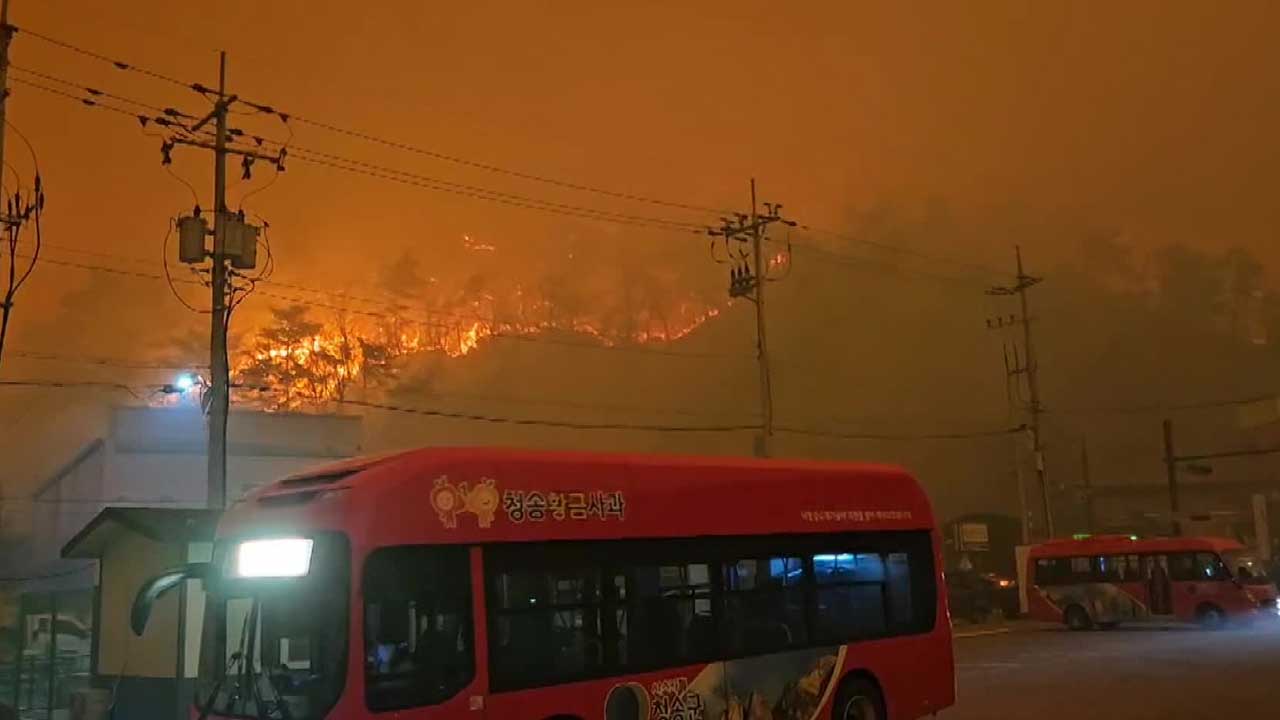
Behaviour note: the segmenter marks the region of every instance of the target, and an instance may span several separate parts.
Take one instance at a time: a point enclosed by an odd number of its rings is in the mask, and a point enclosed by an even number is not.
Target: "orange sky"
[[[759,177],[763,195],[810,224],[841,229],[852,211],[886,201],[913,207],[939,201],[961,216],[996,217],[1006,208],[1120,229],[1141,244],[1182,242],[1212,249],[1241,244],[1276,262],[1280,176],[1280,7],[1267,2],[813,2],[463,2],[218,2],[12,0],[13,23],[183,79],[214,82],[217,48],[229,51],[231,90],[294,113],[475,160],[620,190],[720,207],[745,204],[747,177]],[[521,262],[555,264],[562,246],[542,241],[576,235],[675,264],[706,263],[710,285],[721,285],[721,270],[707,263],[704,243],[652,231],[593,225],[348,175],[298,163],[248,206],[270,220],[280,277],[334,290],[368,285],[376,267],[410,248],[431,257],[469,233]],[[35,145],[50,196],[44,238],[53,244],[159,261],[166,219],[192,205],[189,192],[160,168],[158,144],[127,119],[17,85],[9,102],[9,118]],[[141,327],[193,322],[161,287],[102,281],[87,272],[45,266],[24,292],[10,340],[13,348],[56,349],[72,334],[86,355],[130,357]],[[294,123],[297,144],[462,182],[608,209],[697,217],[531,184],[379,147]],[[67,52],[18,33],[12,63],[157,104],[207,109],[195,94]],[[970,246],[939,237],[936,249],[990,263],[1009,261],[1008,237]],[[196,185],[203,207],[211,207],[208,158],[179,149],[173,170]],[[32,161],[11,133],[6,158],[29,180]],[[238,117],[241,125],[281,139],[289,132],[275,120]],[[1070,254],[1035,237],[1019,237],[1041,259]],[[43,366],[13,364],[5,374],[57,375]],[[13,424],[22,413],[0,405],[0,416]],[[50,257],[93,261],[91,257],[53,250]],[[233,203],[247,186],[232,184]]]

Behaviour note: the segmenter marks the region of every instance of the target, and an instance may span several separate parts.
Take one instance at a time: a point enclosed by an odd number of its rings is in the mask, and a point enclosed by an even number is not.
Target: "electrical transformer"
[[[179,237],[179,259],[182,263],[193,264],[204,262],[207,256],[205,241],[208,233],[208,225],[203,217],[195,216],[180,217],[177,222]]]

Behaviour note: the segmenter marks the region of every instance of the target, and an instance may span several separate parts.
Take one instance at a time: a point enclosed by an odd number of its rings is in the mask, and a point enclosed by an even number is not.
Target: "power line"
[[[619,199],[710,214],[729,214],[731,211],[692,204],[658,199],[632,193],[618,192],[579,183],[564,181],[537,174],[522,172],[438,152],[348,129],[303,116],[288,115],[292,120],[340,134],[416,154],[481,170],[574,190],[602,195]],[[273,108],[263,107],[264,112],[276,112]]]
[[[149,120],[146,116],[106,103],[87,97],[80,96],[17,77],[12,77],[9,81],[36,89],[47,93],[75,101],[86,106],[110,111],[141,121]]]
[[[959,440],[976,439],[1006,436],[1020,432],[1026,428],[1021,427],[969,432],[912,434],[850,433],[788,426],[779,426],[775,429],[780,432],[812,437],[852,440],[889,441]]]
[[[613,423],[594,423],[563,421],[529,418],[519,418],[418,408],[346,399],[333,401],[339,404],[435,418],[463,420],[507,425],[547,427],[580,430],[601,430],[694,433],[703,433],[755,431],[760,427],[756,424],[688,425]]]
[[[975,285],[985,284],[977,276],[966,276],[931,272],[895,264],[885,259],[857,256],[831,250],[806,243],[792,243],[795,249],[825,256],[832,263],[853,268],[864,268],[869,265],[880,267],[901,274],[908,274],[943,282],[963,285],[964,292],[971,292]]]
[[[47,81],[70,87],[76,88],[86,93],[89,99],[103,97],[150,110],[169,117],[193,119],[192,115],[182,112],[174,108],[156,105],[134,99],[107,91],[91,86],[79,83],[37,70],[17,65],[10,64],[9,68]]]
[[[15,26],[14,31],[39,39],[47,43],[108,64],[119,70],[143,75],[188,89],[196,89],[195,84],[185,82],[159,72],[109,57],[62,40],[57,39],[26,28],[19,28]]]
[[[873,247],[938,263],[950,264],[976,271],[995,277],[1009,277],[1010,273],[994,267],[943,256],[934,255],[920,251],[891,244],[853,236],[849,234],[826,230],[809,225],[802,225],[798,228],[811,232],[835,238],[844,241]]]
[[[313,164],[415,187],[521,208],[586,219],[661,230],[701,234],[705,228],[699,224],[662,218],[609,211],[530,197],[513,193],[435,178],[319,151],[300,148],[289,148],[295,151],[290,157]],[[13,78],[15,82],[92,107],[104,109],[133,118],[144,124],[154,119],[98,100],[94,97],[77,95],[19,78]],[[106,97],[112,97],[166,114],[190,117],[175,110],[128,99],[122,96],[94,91]],[[82,89],[88,87],[41,73],[45,77]],[[270,141],[283,146],[288,144],[278,141]]]
[[[57,353],[18,350],[12,352],[12,356],[32,361],[89,365],[128,370],[164,370],[169,371],[205,367],[197,363],[193,364],[164,364],[150,363],[134,360],[69,355]]]
[[[88,381],[25,380],[0,380],[0,387],[35,388],[42,388],[65,389],[89,387],[120,390],[128,393],[136,399],[141,399],[137,392],[127,385],[119,383]]]
[[[701,234],[706,229],[702,226],[657,218],[615,213],[548,201],[544,201],[482,188],[474,190],[459,184],[446,184],[409,173],[365,163],[359,163],[364,167],[336,162],[305,154],[293,154],[292,158],[306,162],[372,178],[386,180],[404,185],[488,201],[506,205],[584,219],[610,222],[626,225],[694,234]]]
[[[1275,400],[1279,393],[1271,392],[1265,394],[1234,398],[1170,404],[1166,403],[1157,403],[1148,405],[1126,406],[1079,407],[1053,408],[1045,412],[1051,415],[1116,415],[1154,413],[1162,412],[1219,408],[1246,405],[1269,400]]]
[[[371,134],[338,126],[324,121],[279,110],[269,105],[240,100],[260,113],[278,116],[286,125],[290,120],[324,130],[422,156],[484,171],[571,190],[590,193],[617,199],[708,214],[727,214],[726,210],[689,203],[661,199],[634,193],[616,191],[587,184],[556,179],[546,175],[515,170],[376,136]],[[159,72],[138,66],[32,31],[23,29],[25,33],[49,43],[111,65],[119,70],[140,73],[203,94],[207,93],[207,88],[198,83],[188,83]]]
[[[747,354],[673,351],[643,346],[615,345],[596,343],[587,343],[562,340],[552,337],[499,333],[487,336],[491,338],[524,342],[547,343],[593,350],[608,351],[642,352],[650,354],[697,359],[735,359],[754,362],[754,358]]]

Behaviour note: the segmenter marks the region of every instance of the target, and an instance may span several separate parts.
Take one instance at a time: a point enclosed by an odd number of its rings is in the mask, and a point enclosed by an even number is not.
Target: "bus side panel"
[[[538,720],[562,715],[575,716],[590,720],[605,718],[609,720],[646,720],[659,717],[719,718],[724,716],[725,701],[723,664],[718,662],[644,674],[569,683],[560,685],[497,693],[488,697],[486,718],[506,720]],[[682,709],[686,714],[673,714]]]
[[[1145,612],[1140,600],[1126,585],[1102,582],[1056,585],[1045,588],[1036,588],[1032,605],[1035,619],[1061,623],[1068,608],[1074,605],[1084,608],[1093,622],[1102,623],[1128,622],[1143,617]]]
[[[1033,586],[1027,590],[1028,616],[1032,619],[1045,622],[1063,622],[1062,608],[1056,605],[1044,589],[1037,586]]]
[[[914,720],[934,714],[955,702],[949,628],[940,627],[927,634],[870,641],[849,646],[818,647],[657,672],[493,694],[488,699],[485,717],[518,720],[535,720],[560,715],[611,720],[644,720],[661,717],[690,718],[824,717],[832,705],[840,680],[851,673],[868,673],[875,677],[884,692],[890,720]]]
[[[940,626],[928,634],[855,644],[847,647],[841,665],[841,679],[853,673],[870,673],[880,685],[884,696],[889,720],[914,720],[930,716],[954,704],[956,692],[951,644],[950,627]],[[817,717],[826,718],[835,700],[834,686],[825,707]]]
[[[1174,581],[1172,585],[1174,615],[1180,621],[1195,622],[1198,618],[1198,611],[1203,605],[1210,604],[1232,616],[1256,612],[1256,603],[1250,600],[1244,590],[1229,581]]]

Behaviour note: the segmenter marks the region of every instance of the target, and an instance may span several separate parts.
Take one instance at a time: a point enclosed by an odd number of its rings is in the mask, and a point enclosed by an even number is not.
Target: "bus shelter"
[[[92,599],[92,641],[86,668],[87,682],[114,712],[112,717],[133,720],[169,720],[187,717],[198,662],[199,630],[203,612],[203,592],[191,582],[158,601],[146,631],[141,637],[133,637],[129,623],[131,604],[138,589],[148,578],[180,564],[209,560],[218,512],[201,509],[118,507],[104,509],[62,548],[64,559],[93,559],[99,562],[99,585]]]

